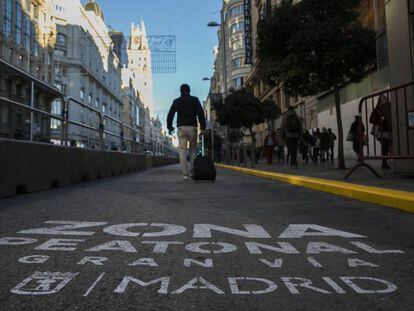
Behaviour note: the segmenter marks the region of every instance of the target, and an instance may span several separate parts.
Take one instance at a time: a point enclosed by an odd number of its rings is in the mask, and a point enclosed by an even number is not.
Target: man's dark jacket
[[[192,126],[197,127],[197,118],[200,124],[201,130],[205,130],[206,126],[206,122],[204,112],[199,99],[188,94],[183,94],[182,96],[174,100],[167,117],[167,126],[170,131],[174,128],[172,124],[176,112],[177,114],[177,127],[184,126]]]

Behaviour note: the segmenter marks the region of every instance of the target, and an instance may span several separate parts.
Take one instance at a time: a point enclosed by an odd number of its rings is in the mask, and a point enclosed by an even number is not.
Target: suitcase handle
[[[201,134],[203,135],[199,135],[201,136],[201,141],[202,145],[201,149],[203,158],[205,155],[205,145],[204,138],[204,134]]]

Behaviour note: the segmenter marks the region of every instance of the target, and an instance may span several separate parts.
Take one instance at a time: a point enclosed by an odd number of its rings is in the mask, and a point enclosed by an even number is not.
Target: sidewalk
[[[346,163],[347,170],[337,170],[337,163],[328,162],[316,164],[312,162],[308,164],[303,164],[299,161],[299,169],[291,169],[288,164],[274,162],[271,166],[264,161],[259,161],[259,164],[254,166],[255,169],[276,172],[280,173],[297,175],[338,181],[385,188],[404,191],[414,192],[414,177],[405,177],[394,174],[392,169],[386,170],[381,169],[379,161],[374,161],[368,162],[383,178],[378,178],[371,173],[367,168],[358,168],[348,180],[343,179],[356,162],[353,160],[347,160]],[[247,167],[251,167],[249,163]]]
[[[252,168],[231,165],[217,164],[218,167],[231,170],[240,173],[251,175],[262,178],[290,184],[336,195],[350,198],[369,203],[386,206],[403,210],[414,213],[414,202],[413,179],[399,177],[387,172],[387,179],[375,179],[362,170],[353,177],[361,179],[357,182],[353,181],[344,182],[342,171],[337,170],[333,164],[327,164],[323,163],[319,165],[311,164],[298,169],[290,169],[286,164],[280,164],[270,165],[261,163]]]

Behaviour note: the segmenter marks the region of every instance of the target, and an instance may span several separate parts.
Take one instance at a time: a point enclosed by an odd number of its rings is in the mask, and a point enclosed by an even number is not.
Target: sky
[[[201,102],[206,99],[209,89],[209,81],[201,81],[205,77],[211,77],[214,59],[214,47],[218,42],[216,28],[207,27],[208,22],[213,21],[220,22],[221,0],[100,0],[96,0],[103,10],[106,24],[117,30],[122,31],[125,35],[129,36],[131,21],[138,25],[142,18],[146,26],[148,35],[175,35],[177,44],[177,72],[173,74],[153,74],[156,112],[165,124],[165,119],[172,101],[179,96],[179,86],[183,83],[188,83],[191,87],[193,95],[199,97]]]

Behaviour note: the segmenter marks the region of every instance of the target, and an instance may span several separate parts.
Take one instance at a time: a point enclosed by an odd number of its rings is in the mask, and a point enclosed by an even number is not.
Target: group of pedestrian
[[[284,148],[287,147],[287,160],[292,168],[297,168],[298,164],[297,158],[298,150],[302,157],[303,162],[308,164],[311,159],[315,163],[319,162],[333,161],[335,157],[334,151],[337,138],[336,134],[329,128],[316,129],[311,131],[303,129],[302,121],[295,111],[293,107],[290,107],[284,117],[280,129],[275,132],[270,130],[264,140],[264,145],[267,158],[267,163],[271,164],[275,156],[279,161],[284,160]],[[370,133],[381,146],[382,166],[383,169],[390,169],[386,157],[389,156],[392,142],[391,127],[391,104],[388,98],[383,95],[379,97],[377,105],[370,114],[369,123],[373,126]],[[362,154],[364,145],[367,144],[368,139],[365,127],[360,116],[356,116],[347,135],[347,141],[352,142],[354,151],[358,157]]]
[[[369,119],[369,123],[372,124],[372,129],[370,133],[379,143],[381,146],[381,156],[383,156],[382,163],[382,169],[389,169],[390,167],[386,158],[386,157],[390,155],[390,149],[392,141],[391,112],[391,104],[389,100],[385,95],[381,95],[376,106],[372,112]],[[363,146],[367,144],[368,138],[366,133],[366,129],[360,116],[355,116],[355,120],[352,124],[347,136],[347,141],[352,142],[354,151],[359,157],[363,152]]]
[[[331,129],[323,128],[321,132],[319,128],[312,132],[303,129],[302,121],[294,109],[290,107],[284,117],[280,129],[276,131],[269,130],[264,141],[265,152],[268,164],[272,164],[273,159],[276,157],[279,162],[284,161],[284,148],[287,147],[287,159],[292,168],[297,168],[298,164],[297,157],[298,151],[302,156],[303,163],[308,163],[310,159],[314,162],[332,160],[334,159],[334,149],[337,138]]]

